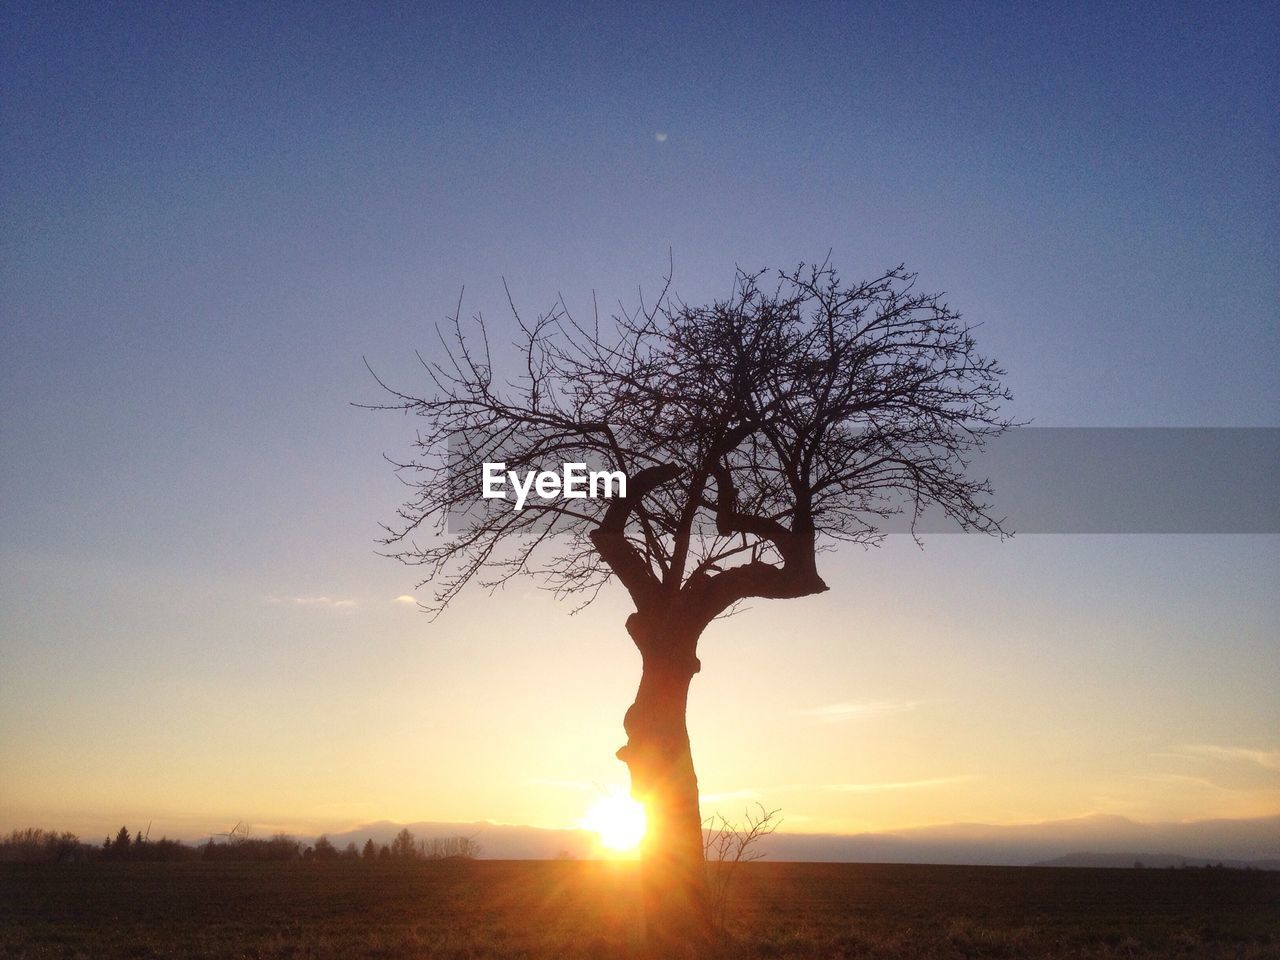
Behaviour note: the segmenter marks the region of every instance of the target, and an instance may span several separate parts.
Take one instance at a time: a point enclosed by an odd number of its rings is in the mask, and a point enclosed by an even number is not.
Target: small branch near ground
[[[726,925],[728,898],[738,864],[759,860],[767,855],[758,847],[762,839],[775,832],[782,822],[780,808],[770,810],[757,801],[755,810],[748,808],[744,813],[745,823],[741,825],[717,813],[704,820],[704,855],[707,860],[712,914],[715,922],[722,930]]]

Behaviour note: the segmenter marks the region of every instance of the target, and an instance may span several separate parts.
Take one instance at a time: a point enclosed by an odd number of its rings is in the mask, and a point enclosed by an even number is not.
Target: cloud
[[[393,602],[408,605],[417,605],[418,602],[414,596],[408,595],[401,595],[396,597]]]
[[[758,790],[750,788],[715,793],[700,794],[699,799],[701,803],[718,803],[733,800],[758,800],[761,795]]]
[[[275,596],[265,599],[268,604],[287,604],[300,607],[318,607],[334,609],[350,609],[357,606],[357,601],[350,599],[334,598],[327,596],[313,596],[295,597],[286,599]]]
[[[800,711],[805,715],[830,723],[900,714],[912,711],[920,704],[917,700],[899,701],[879,700],[875,701],[849,702],[832,704]]]
[[[665,143],[668,139],[668,134],[664,131],[659,131],[654,133],[654,137],[656,142],[661,143]]]
[[[1135,779],[1149,782],[1197,786],[1217,790],[1226,789],[1205,778],[1181,774],[1165,773],[1148,775],[1134,775]]]
[[[293,597],[293,603],[298,606],[310,606],[329,607],[337,609],[354,608],[356,604],[355,600],[331,598],[327,596],[319,596],[315,597]]]
[[[977,779],[975,775],[960,775],[947,777],[891,782],[834,784],[826,785],[825,789],[838,792],[859,793],[870,793],[935,787]]]
[[[1240,761],[1257,765],[1270,770],[1280,770],[1280,751],[1269,751],[1239,747],[1228,747],[1213,745],[1192,745],[1184,748],[1188,751],[1201,756],[1224,761]]]

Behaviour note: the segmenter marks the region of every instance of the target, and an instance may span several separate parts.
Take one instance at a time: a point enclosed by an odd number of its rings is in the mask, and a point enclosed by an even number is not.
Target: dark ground
[[[385,864],[340,861],[328,863],[106,863],[54,865],[0,865],[0,956],[16,958],[322,958],[327,959],[640,957],[636,915],[632,906],[633,866],[625,863],[488,861]],[[729,905],[727,958],[1224,958],[1280,958],[1280,873],[1215,870],[1116,870],[836,864],[758,863],[742,864]]]

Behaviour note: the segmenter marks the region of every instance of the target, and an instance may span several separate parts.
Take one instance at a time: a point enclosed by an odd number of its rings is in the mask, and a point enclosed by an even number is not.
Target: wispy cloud
[[[803,715],[815,718],[824,722],[839,722],[900,714],[912,711],[919,705],[919,701],[911,700],[871,700],[865,701],[836,703],[801,711]]]
[[[333,598],[326,596],[316,596],[314,597],[293,597],[293,603],[298,606],[310,606],[329,607],[337,609],[344,609],[356,607],[356,601],[349,599]]]
[[[867,793],[928,788],[969,781],[977,779],[976,775],[960,775],[946,777],[922,779],[906,781],[832,784],[826,785],[825,789],[838,792],[859,793]]]
[[[1243,762],[1260,766],[1272,770],[1280,770],[1280,751],[1268,751],[1250,748],[1201,744],[1188,746],[1183,749],[1200,756],[1230,762]]]
[[[266,597],[266,602],[270,604],[281,604],[302,607],[316,607],[336,609],[354,609],[357,605],[356,600],[323,596],[303,596],[288,598],[283,598],[276,596]]]
[[[417,605],[418,602],[414,596],[408,595],[401,595],[396,597],[393,602],[406,605]]]
[[[715,793],[701,794],[699,798],[701,803],[717,803],[734,800],[758,800],[761,795],[759,791],[753,788],[735,790]]]
[[[1206,778],[1188,775],[1168,773],[1159,773],[1147,775],[1134,775],[1134,779],[1150,782],[1194,786],[1217,790],[1226,789]]]

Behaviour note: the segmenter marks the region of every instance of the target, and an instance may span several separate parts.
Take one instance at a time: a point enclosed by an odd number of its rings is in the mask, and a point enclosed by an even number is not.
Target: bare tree
[[[473,860],[479,856],[481,846],[474,836],[457,835],[447,838],[420,839],[417,843],[417,855],[423,859],[430,860]]]
[[[401,860],[416,859],[419,853],[416,840],[412,832],[407,828],[402,828],[390,844],[390,855],[395,858]]]
[[[761,859],[766,855],[760,847],[760,841],[775,832],[781,824],[780,809],[769,809],[757,801],[755,810],[746,809],[743,824],[728,820],[723,814],[714,814],[703,823],[704,853],[709,869],[709,895],[712,918],[722,928],[726,925],[729,895],[734,877],[740,864]]]
[[[58,833],[37,828],[15,829],[6,836],[0,836],[0,862],[22,862],[27,863],[80,861],[87,858],[92,848],[80,841],[77,835],[69,832]],[[111,840],[107,838],[102,849],[104,856],[110,857],[112,850]]]
[[[317,838],[313,848],[313,855],[316,860],[335,860],[339,858],[339,852],[327,835],[323,834]]]
[[[383,385],[391,398],[376,408],[407,411],[422,418],[413,456],[394,464],[413,494],[385,531],[389,555],[422,568],[435,593],[427,606],[438,613],[472,580],[493,587],[528,573],[561,596],[588,604],[609,579],[620,581],[636,607],[625,625],[643,660],[639,690],[623,721],[628,740],[617,754],[629,766],[633,795],[645,805],[649,824],[642,859],[645,916],[651,933],[696,940],[710,928],[698,792],[685,721],[688,686],[700,667],[696,644],[707,625],[747,598],[797,598],[828,590],[817,569],[818,554],[838,542],[877,543],[882,518],[904,509],[914,520],[934,505],[967,529],[1001,533],[986,504],[988,485],[965,475],[967,454],[1011,424],[999,415],[1002,369],[976,353],[971,329],[936,295],[916,291],[914,275],[899,266],[863,283],[846,284],[825,264],[782,273],[766,285],[763,273],[740,273],[730,297],[707,306],[691,307],[670,294],[670,278],[654,305],[582,322],[562,302],[530,323],[516,312],[520,373],[510,380],[496,376],[482,317],[465,331],[458,309],[441,332],[442,353],[436,362],[422,361],[429,387],[419,395]],[[626,473],[626,496],[610,499],[531,499],[518,511],[507,500],[481,499],[483,464],[502,461],[511,470],[535,470],[576,461]]]

